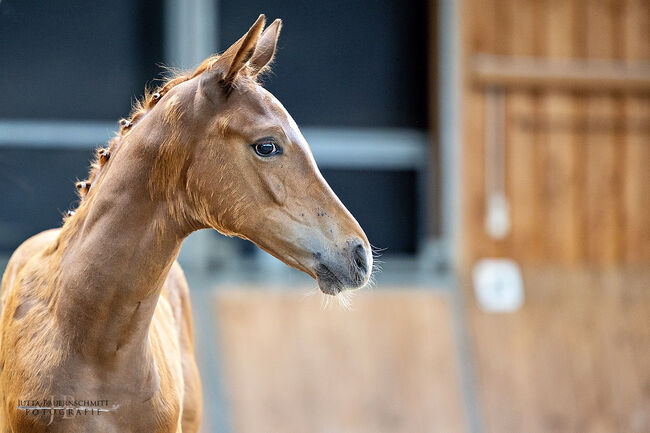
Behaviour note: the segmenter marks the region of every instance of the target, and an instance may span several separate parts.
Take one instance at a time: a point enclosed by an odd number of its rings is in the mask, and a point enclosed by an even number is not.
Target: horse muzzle
[[[327,252],[317,252],[313,254],[316,264],[314,270],[319,287],[322,292],[331,295],[335,295],[344,290],[349,289],[356,289],[365,286],[369,280],[372,268],[372,255],[369,247],[366,246],[362,240],[357,238],[353,240],[347,241],[345,246],[338,252],[331,251]]]

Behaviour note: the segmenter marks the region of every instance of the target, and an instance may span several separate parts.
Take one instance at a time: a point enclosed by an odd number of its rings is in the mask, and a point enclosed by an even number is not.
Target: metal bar
[[[576,90],[598,92],[608,91],[641,92],[645,93],[650,92],[650,62],[627,62],[611,60],[555,59],[482,55],[478,54],[471,60],[471,76],[475,84],[483,86],[510,88],[524,88]]]
[[[117,121],[60,121],[15,119],[0,119],[0,148],[5,147],[59,148],[80,148],[84,149],[106,143],[118,128]]]
[[[443,248],[449,255],[452,264],[457,265],[461,263],[461,195],[462,117],[462,92],[461,79],[463,75],[461,58],[463,53],[462,42],[461,9],[469,6],[460,0],[439,0],[438,32],[440,58],[439,67],[439,97],[442,185]],[[454,337],[459,363],[461,388],[468,433],[479,433],[483,432],[477,388],[475,368],[467,324],[466,310],[463,288],[455,272],[454,277],[456,283],[451,286]]]
[[[176,68],[189,69],[193,68],[206,58],[217,51],[218,43],[217,36],[218,32],[217,21],[217,0],[165,0],[165,36],[164,43],[165,61],[168,65]]]
[[[502,239],[509,233],[510,225],[509,207],[505,189],[506,164],[505,135],[505,96],[502,88],[489,88],[486,93],[485,116],[485,205],[485,227],[489,236],[498,240]]]
[[[439,113],[441,173],[442,248],[448,256],[450,264],[455,265],[460,262],[461,252],[460,247],[462,242],[460,226],[461,168],[462,137],[461,116],[461,83],[460,79],[462,75],[461,56],[461,35],[460,16],[461,4],[452,0],[440,0],[439,5],[438,37],[440,57],[439,66],[439,86],[438,95]]]
[[[303,132],[310,145],[320,167],[335,168],[404,170],[424,168],[426,162],[426,153],[427,137],[423,131],[406,129],[354,129],[332,128],[304,128]],[[75,148],[86,149],[106,143],[118,128],[117,122],[55,121],[33,120],[16,120],[0,119],[0,147],[63,148]]]
[[[218,47],[217,34],[217,0],[165,0],[164,33],[164,45],[165,61],[171,68],[192,69],[209,56],[215,53]],[[208,306],[210,302],[193,302],[194,313],[203,326],[197,326],[197,339],[205,349],[202,353],[202,377],[206,406],[203,423],[208,430],[221,432],[232,431],[230,420],[230,412],[223,382],[223,374],[219,346],[208,320],[211,316]],[[192,255],[195,250],[205,252],[205,244],[210,241],[210,233],[200,231],[185,241],[180,256]],[[206,269],[210,258],[204,253],[201,257],[196,257],[194,261],[198,269]],[[227,239],[212,239],[214,250],[227,249]],[[192,275],[196,275],[200,272],[195,269],[187,275],[192,284]],[[209,299],[208,291],[204,290],[200,295]],[[195,299],[198,295],[193,286],[191,293]]]
[[[395,170],[400,169],[422,169],[426,168],[427,152],[427,136],[423,131],[403,129],[354,129],[332,128],[303,128],[303,134],[309,143],[315,158],[319,166],[328,168],[381,169]]]

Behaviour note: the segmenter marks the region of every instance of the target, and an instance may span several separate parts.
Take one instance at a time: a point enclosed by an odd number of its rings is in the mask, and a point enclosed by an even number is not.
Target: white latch
[[[473,279],[474,289],[477,301],[481,309],[487,312],[514,312],[521,308],[524,302],[524,294],[522,278],[520,269],[516,262],[510,259],[481,259],[475,265],[473,269]]]

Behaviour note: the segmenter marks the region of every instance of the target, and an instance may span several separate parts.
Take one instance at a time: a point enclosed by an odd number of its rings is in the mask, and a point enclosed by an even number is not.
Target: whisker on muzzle
[[[328,309],[332,298],[332,296],[321,292],[321,311],[322,309],[324,311]]]
[[[308,298],[318,295],[320,293],[322,293],[318,287],[316,287],[306,291],[302,296],[302,300],[304,301]]]
[[[387,250],[387,248],[383,248],[374,246],[375,245],[370,244],[370,247],[373,258],[377,258],[382,256],[382,254],[381,253]]]
[[[351,309],[352,311],[352,298],[354,295],[352,291],[346,290],[342,290],[344,291],[341,291],[336,294],[336,298],[338,301],[340,306],[346,310],[350,311]]]
[[[340,307],[348,311],[352,310],[352,298],[354,297],[354,293],[348,290],[344,290],[339,292],[335,295],[331,295],[324,293],[320,292],[321,296],[321,309],[324,311],[328,309],[333,303],[334,298]],[[312,294],[310,291],[310,295]]]

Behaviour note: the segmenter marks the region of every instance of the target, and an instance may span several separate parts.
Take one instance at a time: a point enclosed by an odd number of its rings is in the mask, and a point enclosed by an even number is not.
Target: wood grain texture
[[[524,272],[527,299],[523,308],[514,314],[491,314],[480,311],[472,300],[468,309],[469,320],[477,368],[478,386],[484,431],[488,433],[515,432],[539,433],[546,432],[617,432],[638,433],[650,431],[650,303],[650,272],[646,270],[562,270],[555,268],[526,268]]]
[[[586,198],[587,218],[585,222],[591,229],[587,238],[587,259],[594,263],[612,263],[619,262],[621,258],[623,235],[621,231],[621,199],[622,187],[621,178],[624,168],[621,163],[622,148],[625,143],[620,134],[613,129],[599,130],[593,127],[587,129],[583,137],[589,147],[584,157],[586,168]],[[618,26],[621,16],[623,2],[605,1],[589,1],[587,5],[586,23],[587,31],[586,55],[591,58],[614,58],[622,54],[620,45],[621,35]],[[621,99],[615,95],[594,95],[587,98],[586,116],[591,125],[595,126],[604,119],[611,119],[617,116]]]
[[[466,432],[463,415],[454,344],[452,334],[449,299],[444,294],[419,291],[382,292],[362,293],[355,297],[352,311],[345,311],[335,305],[323,310],[319,296],[305,297],[303,293],[247,291],[221,291],[216,300],[215,309],[226,381],[227,397],[230,402],[233,432],[368,432]]]
[[[639,0],[468,0],[463,2],[461,21],[466,69],[462,99],[463,115],[462,227],[460,268],[465,269],[484,256],[509,256],[524,264],[650,264],[650,150],[650,98],[645,93],[589,92],[586,88],[567,89],[521,88],[506,90],[506,193],[510,203],[512,230],[504,240],[491,239],[485,229],[485,102],[487,89],[473,82],[468,71],[470,60],[480,55],[561,60],[607,60],[633,65],[650,61],[650,2]]]
[[[473,58],[470,65],[472,80],[476,85],[483,87],[499,87],[509,90],[525,90],[529,89],[563,91],[578,91],[600,93],[613,91],[622,93],[645,94],[650,93],[650,67],[645,63],[632,64],[608,60],[598,60],[594,61],[565,59],[559,60],[543,59],[527,57],[523,58],[510,56],[496,56],[483,54]],[[560,11],[564,8],[556,7]]]
[[[576,164],[580,162],[579,155],[575,155],[574,134],[568,129],[552,129],[544,133],[540,133],[540,150],[546,156],[543,162],[541,183],[543,193],[540,198],[542,218],[543,257],[553,257],[564,263],[576,263],[578,258],[578,219],[576,215],[576,202],[579,196],[574,180]],[[572,2],[548,0],[544,4],[544,16],[541,20],[542,25],[546,30],[543,36],[542,49],[548,58],[569,58],[575,55],[574,46],[566,43],[572,39],[572,31],[575,21],[575,6]],[[542,115],[546,118],[556,118],[571,119],[576,116],[572,93],[553,91],[545,91],[540,102]]]
[[[650,225],[648,221],[648,211],[650,204],[650,148],[648,134],[650,127],[650,121],[642,121],[650,118],[650,97],[638,98],[627,96],[624,100],[624,118],[626,122],[624,136],[625,141],[624,166],[626,171],[632,173],[641,173],[637,176],[624,176],[624,194],[623,204],[626,217],[625,224],[625,253],[626,261],[633,263],[650,263]],[[646,0],[636,0],[629,3],[625,16],[624,26],[624,51],[625,57],[634,60],[644,60],[650,59],[650,44],[648,40],[650,36],[650,9]],[[645,126],[647,132],[639,131],[639,126]]]
[[[507,110],[506,123],[506,194],[510,201],[510,215],[512,222],[512,233],[506,240],[510,240],[512,246],[500,255],[507,255],[515,252],[535,258],[541,257],[543,253],[542,232],[536,229],[543,220],[542,203],[540,199],[543,174],[541,164],[545,155],[538,136],[526,128],[510,126],[523,118],[537,118],[539,108],[539,93],[526,91],[509,92],[506,97]],[[512,23],[512,34],[517,34],[518,38],[506,37],[507,52],[519,56],[529,56],[537,52],[539,45],[539,35],[536,29],[538,21],[539,5],[531,2],[525,2],[519,5],[517,1],[509,0],[508,18]]]

